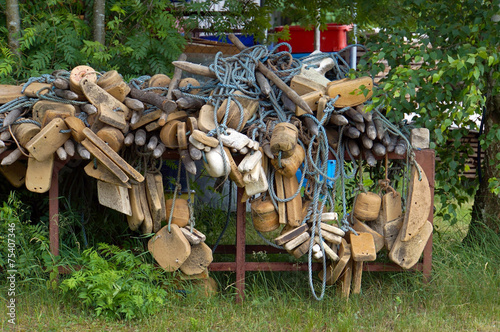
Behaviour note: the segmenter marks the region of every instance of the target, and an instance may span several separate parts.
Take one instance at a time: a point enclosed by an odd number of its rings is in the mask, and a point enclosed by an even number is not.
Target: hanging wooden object
[[[283,182],[283,177],[280,173],[276,172],[275,175],[275,185],[277,199],[278,198],[282,200],[286,199]],[[286,216],[286,206],[285,202],[281,201],[277,201],[279,218],[279,223],[282,224],[286,224],[287,217]]]
[[[83,133],[83,129],[87,127],[86,126],[84,122],[79,118],[75,117],[68,117],[64,119],[65,123],[67,126],[71,131],[72,138],[78,143],[79,143],[86,138],[85,134]]]
[[[130,204],[130,199],[128,193],[128,189],[122,186],[119,186],[98,180],[97,183],[98,199],[100,204],[129,216],[132,215],[132,212]]]
[[[129,190],[129,195],[131,210],[131,216],[127,216],[127,220],[130,230],[137,231],[143,222],[145,218],[142,203],[141,205],[140,194],[141,187],[137,184],[133,184]]]
[[[281,151],[281,158],[287,158],[293,155],[295,147],[298,141],[298,131],[297,127],[290,123],[286,122],[282,122],[277,124],[274,128],[272,134],[270,144],[271,151],[276,158]]]
[[[148,249],[151,253],[153,257],[160,266],[168,272],[172,272],[178,269],[187,260],[191,253],[191,246],[184,236],[179,228],[175,223],[170,226],[170,233],[168,230],[168,225],[159,230],[148,242]]]
[[[198,129],[203,132],[207,133],[210,131],[215,129],[216,127],[214,116],[215,109],[213,105],[208,104],[204,104],[200,109],[197,121],[198,125]]]
[[[433,229],[433,225],[427,220],[417,233],[413,235],[411,239],[407,241],[402,241],[401,235],[397,237],[395,241],[389,254],[389,258],[394,262],[403,268],[408,269],[414,266],[418,261],[429,239],[432,234]],[[403,232],[403,229],[400,230]]]
[[[391,250],[394,243],[400,232],[403,222],[403,217],[399,217],[399,218],[389,222],[384,225],[384,241],[385,245],[389,251]]]
[[[113,162],[117,164],[119,168],[123,170],[128,176],[138,182],[144,181],[144,176],[135,169],[130,165],[117,153],[106,144],[94,133],[88,128],[85,128],[83,131],[87,138],[89,140],[107,155]]]
[[[163,193],[159,193],[154,173],[147,172],[145,178],[146,191],[146,195],[151,216],[153,223],[153,232],[157,232],[161,228],[162,216],[162,207],[161,200],[164,200]]]
[[[339,248],[338,254],[339,260],[335,263],[328,266],[326,283],[329,285],[333,285],[338,279],[348,263],[351,258],[351,254],[350,245],[343,238]],[[323,272],[321,271],[319,275],[321,279],[323,276]]]
[[[81,141],[82,146],[86,149],[100,162],[113,174],[123,183],[126,183],[130,180],[127,174],[110,158],[90,141],[86,138],[85,140]]]
[[[286,202],[287,220],[288,224],[295,227],[300,225],[302,222],[302,200],[299,192],[292,200]],[[293,196],[299,189],[299,185],[296,177],[291,177],[289,178],[283,178],[283,185],[286,197],[288,198]]]
[[[240,109],[236,102],[232,100],[230,101],[229,106],[226,123],[227,127],[239,130],[243,128],[248,120],[254,115],[257,110],[259,106],[259,101],[255,99],[251,99],[242,97],[237,97],[244,95],[241,91],[235,91],[231,99],[234,99],[238,101],[242,107],[242,109]],[[217,121],[221,124],[226,114],[228,99],[225,99],[221,104],[217,111]],[[240,120],[241,116],[241,112],[243,112],[243,117],[241,125],[239,125]]]
[[[188,201],[180,198],[176,198],[171,221],[172,224],[176,224],[180,227],[184,227],[188,225],[190,216]],[[173,201],[173,199],[167,199],[166,202],[166,208],[167,222],[170,217]]]
[[[9,182],[12,185],[17,188],[22,187],[25,183],[26,174],[27,168],[25,164],[18,160],[13,163],[9,165],[0,165],[0,173],[2,173]]]
[[[160,132],[160,138],[163,144],[168,148],[173,149],[177,149],[179,146],[177,138],[177,125],[181,122],[177,120],[173,120],[168,122],[167,122],[162,128]]]
[[[352,279],[352,274],[353,264],[352,260],[349,260],[345,267],[343,273],[340,287],[341,295],[342,298],[347,299],[349,298],[350,294]]]
[[[357,232],[368,233],[372,235],[375,246],[375,249],[377,253],[384,247],[384,237],[380,234],[364,223],[358,220],[354,217],[353,218],[354,220],[352,228]]]
[[[281,235],[274,239],[274,242],[278,245],[282,245],[292,240],[297,237],[301,234],[308,231],[309,227],[306,223],[303,224],[297,227],[293,228],[290,226],[291,230],[282,233]]]
[[[39,161],[42,161],[49,158],[60,147],[64,144],[64,142],[72,135],[66,130],[68,129],[63,119],[59,118],[56,118],[41,130],[26,144],[26,148],[30,153],[31,156]]]
[[[116,175],[106,166],[96,158],[97,159],[88,163],[84,168],[85,173],[89,176],[101,181],[117,185],[123,186],[130,189],[132,185],[128,182],[124,182]],[[112,167],[116,166],[115,171],[117,171],[121,174],[126,176],[126,174],[122,173],[114,163]]]
[[[22,147],[26,147],[27,143],[36,135],[41,131],[40,127],[35,124],[31,123],[20,123],[22,124],[12,125],[12,131],[18,142]]]
[[[201,243],[191,246],[191,251],[189,256],[180,267],[180,269],[184,274],[188,275],[192,275],[199,274],[206,270],[210,264],[213,260],[212,249],[202,241]]]
[[[425,173],[419,165],[415,163],[412,167],[410,178],[409,192],[406,205],[406,209],[400,235],[402,241],[408,241],[417,234],[418,234],[420,229],[427,221],[432,204],[429,182]],[[419,180],[419,173],[421,176],[421,180]]]
[[[269,197],[267,197],[263,200],[259,198],[255,200],[251,203],[251,211],[253,224],[255,229],[260,232],[270,232],[275,230],[280,226],[278,214],[275,209],[273,204]]]
[[[353,209],[353,213],[355,217],[359,220],[364,221],[371,221],[377,219],[380,211],[381,203],[381,198],[379,195],[372,192],[361,192],[356,196],[355,203]]]
[[[229,161],[229,165],[231,169],[231,171],[229,175],[230,179],[235,183],[237,187],[242,188],[246,185],[245,184],[243,180],[243,177],[236,164],[229,149],[226,147],[224,147],[224,150],[227,156]]]
[[[140,227],[142,235],[143,234],[149,234],[153,233],[153,221],[149,207],[149,204],[147,199],[146,188],[146,183],[142,182],[138,184],[139,186],[139,198],[141,205],[143,209],[144,216],[144,220]]]
[[[33,192],[40,193],[45,193],[50,189],[54,164],[54,154],[50,154],[42,160],[38,160],[30,156],[28,159],[28,162],[26,171],[25,184],[27,189]]]
[[[351,252],[352,258],[356,261],[374,261],[376,258],[376,249],[373,237],[370,233],[363,233],[359,232],[357,236],[355,233],[350,233],[350,238]]]
[[[273,165],[277,172],[281,174],[286,178],[290,178],[296,176],[297,171],[305,158],[305,152],[300,144],[296,144],[292,154],[288,157],[279,159],[280,158],[275,158],[271,160],[271,164]]]

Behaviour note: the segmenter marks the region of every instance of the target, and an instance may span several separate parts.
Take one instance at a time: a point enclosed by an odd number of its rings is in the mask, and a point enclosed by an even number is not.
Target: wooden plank
[[[287,222],[292,226],[296,227],[300,225],[302,221],[301,217],[302,215],[302,200],[299,192],[293,199],[286,203],[287,218]],[[293,196],[297,191],[299,187],[298,185],[298,181],[296,177],[287,178],[283,177],[283,184],[285,195],[288,198]]]
[[[62,146],[66,140],[70,138],[71,134],[67,132],[68,128],[62,118],[55,118],[36,135],[29,141],[26,147],[32,157],[40,161],[50,158],[58,148]]]
[[[401,236],[397,237],[389,254],[389,258],[394,262],[403,268],[408,269],[414,266],[418,261],[432,233],[433,228],[432,224],[428,221],[426,221],[417,234],[414,235],[410,240],[406,241],[402,241]]]
[[[191,246],[182,233],[178,226],[173,223],[170,227],[170,233],[168,230],[168,225],[159,230],[148,242],[148,249],[151,253],[158,264],[168,272],[172,272],[178,269],[187,260],[191,253]]]
[[[141,174],[130,165],[117,153],[107,145],[93,132],[88,128],[84,128],[83,132],[89,140],[93,143],[106,155],[117,164],[119,168],[120,168],[127,174],[132,178],[138,182],[144,181],[144,176]]]
[[[418,234],[419,230],[426,222],[432,205],[430,187],[426,174],[417,163],[421,176],[421,180],[419,180],[419,173],[414,165],[412,167],[409,189],[409,194],[407,200],[405,216],[400,234],[402,241],[407,241]]]
[[[87,138],[81,142],[82,146],[86,148],[95,158],[101,162],[103,166],[104,166],[121,181],[125,183],[129,181],[129,177],[124,173],[120,167],[97,147]]]
[[[283,199],[282,200],[286,198],[283,183],[283,177],[279,172],[275,172],[275,177],[276,195],[279,199]],[[278,200],[277,204],[278,208],[279,222],[281,224],[286,224],[287,217],[286,212],[286,207],[285,202],[279,202]]]
[[[97,180],[98,199],[100,204],[129,216],[132,215],[132,212],[130,204],[130,200],[128,194],[128,189],[122,186],[120,186]]]
[[[40,161],[30,156],[28,159],[25,182],[27,189],[33,192],[40,193],[44,193],[50,190],[51,184],[52,176],[54,165],[54,154],[51,154],[46,158]]]

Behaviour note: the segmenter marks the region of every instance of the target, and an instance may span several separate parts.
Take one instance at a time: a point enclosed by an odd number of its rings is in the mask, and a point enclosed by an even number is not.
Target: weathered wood
[[[335,104],[336,107],[340,107],[355,106],[359,105],[365,102],[370,99],[373,93],[373,81],[371,77],[363,77],[355,79],[339,82],[335,81],[331,82],[327,87],[327,93],[331,98],[335,98],[338,94],[339,97]],[[368,89],[368,93],[365,95],[362,88]]]
[[[350,237],[351,253],[353,260],[358,261],[374,261],[376,258],[376,249],[372,234],[366,233],[358,232],[358,235],[354,234],[355,233],[350,233]]]
[[[86,128],[83,131],[87,138],[101,150],[111,159],[127,174],[136,181],[140,182],[144,181],[144,176],[141,174],[131,166],[119,155],[108,146],[94,133],[90,129]]]
[[[366,224],[354,218],[353,228],[356,232],[361,233],[369,233],[372,235],[375,246],[375,249],[377,253],[384,247],[384,237]]]
[[[378,216],[380,211],[381,203],[381,198],[378,194],[371,192],[361,192],[356,196],[355,203],[353,209],[353,215],[358,219],[362,221],[368,221],[375,220]]]
[[[185,227],[189,222],[190,215],[189,208],[187,200],[179,198],[175,198],[175,204],[174,206],[174,199],[170,199],[166,200],[166,211],[167,219],[171,218],[170,217],[172,208],[173,208],[171,223],[179,226],[180,227]]]
[[[96,133],[96,135],[104,141],[109,146],[116,152],[118,152],[123,147],[124,143],[124,136],[122,132],[118,129],[114,127],[109,126],[105,126]]]
[[[432,233],[433,227],[431,223],[426,220],[424,224],[417,233],[412,236],[408,241],[402,241],[402,237],[398,236],[395,241],[389,254],[389,258],[394,262],[403,268],[408,269],[414,266],[418,261]],[[400,233],[404,233],[402,228]]]
[[[66,140],[70,138],[71,134],[67,132],[68,128],[62,118],[55,118],[28,142],[25,148],[30,152],[31,156],[39,161],[42,161],[50,157],[59,147],[63,145]]]
[[[135,130],[150,123],[159,119],[162,113],[162,110],[158,109],[155,110],[150,112],[145,113],[145,112],[138,118],[136,122],[130,124],[130,128],[131,130]]]
[[[277,198],[284,200],[286,197],[284,189],[283,181],[283,177],[280,173],[276,172],[275,175],[275,185]],[[287,219],[286,212],[286,206],[285,202],[279,201],[277,203],[278,207],[279,221],[280,224],[286,224]]]
[[[419,233],[420,228],[427,222],[429,212],[432,207],[431,196],[429,182],[426,175],[421,166],[415,163],[412,167],[410,178],[409,192],[406,204],[405,214],[400,236],[402,241],[408,241]],[[419,180],[419,172],[421,176]]]
[[[140,189],[139,192],[140,196],[139,197],[140,202],[143,209],[144,216],[144,220],[141,225],[140,228],[142,234],[149,234],[153,233],[153,221],[149,207],[147,199],[146,189],[146,185],[145,182],[142,182],[138,184]]]
[[[203,242],[196,245],[191,245],[191,252],[189,256],[180,267],[180,270],[184,273],[188,275],[192,275],[202,273],[210,264],[213,260],[212,251],[210,247]]]
[[[131,97],[139,100],[145,103],[153,105],[164,111],[167,115],[172,112],[176,110],[177,104],[173,101],[167,98],[155,93],[141,90],[135,88],[131,88],[130,95]]]
[[[360,294],[361,292],[362,270],[363,272],[363,261],[354,261],[352,268],[352,293],[355,294]]]
[[[54,164],[54,154],[51,154],[46,158],[42,160],[38,160],[30,156],[28,159],[28,162],[26,171],[25,184],[27,189],[33,192],[40,193],[44,193],[48,191],[51,186],[52,176]]]
[[[256,112],[259,107],[259,101],[256,99],[251,99],[239,96],[245,96],[243,92],[237,90],[232,94],[230,103],[229,99],[225,99],[217,110],[217,121],[222,124],[224,120],[227,127],[235,129],[239,131],[244,127],[246,123]],[[241,115],[243,111],[243,119],[240,125]],[[238,101],[242,108],[239,107],[235,100]],[[228,102],[229,102],[229,107],[227,106]]]
[[[20,161],[16,161],[9,165],[0,165],[0,173],[2,173],[12,186],[18,188],[22,187],[25,183],[26,173],[27,169],[25,164]]]
[[[309,228],[307,224],[303,223],[305,224],[303,224],[288,231],[275,238],[274,241],[277,245],[282,245],[292,240],[301,234],[308,231]]]
[[[259,198],[255,200],[251,203],[251,207],[252,221],[255,229],[260,232],[270,232],[276,230],[280,226],[278,214],[274,207],[274,206],[269,197],[267,197],[263,200]]]
[[[23,87],[22,86],[10,85],[2,85],[4,84],[0,85],[0,104],[4,104],[15,99],[24,96],[21,92]]]
[[[291,251],[309,239],[310,239],[310,237],[309,233],[305,232],[303,232],[298,236],[284,244],[284,246],[283,246],[287,251]]]
[[[113,174],[121,181],[125,183],[129,181],[128,175],[107,155],[95,145],[87,138],[81,142],[82,145]]]
[[[101,181],[117,185],[120,185],[128,188],[132,188],[129,182],[124,182],[116,175],[107,168],[101,161],[95,160],[97,161],[92,161],[85,166],[84,169],[85,173],[89,176]]]
[[[122,130],[127,126],[126,118],[129,116],[130,111],[127,106],[122,103],[96,84],[90,81],[86,78],[83,78],[80,82],[81,88],[89,102],[93,104],[98,110],[98,119],[102,122]]]
[[[168,230],[168,225],[159,230],[148,242],[148,249],[151,253],[158,264],[168,272],[172,272],[178,269],[187,260],[191,253],[191,247],[189,243],[186,239],[177,225],[173,224],[170,227],[170,233]]]
[[[224,147],[224,150],[227,156],[229,161],[229,165],[231,169],[229,176],[232,181],[235,182],[236,186],[242,188],[246,185],[245,184],[243,180],[243,177],[236,164],[233,158],[231,153],[227,147]]]
[[[399,217],[392,221],[388,222],[384,225],[384,241],[385,245],[389,251],[391,250],[395,241],[398,236],[402,226],[403,222],[403,217]]]
[[[158,192],[158,188],[156,182],[155,174],[148,172],[145,177],[146,191],[146,195],[153,223],[153,232],[159,231],[161,227],[162,217],[163,216],[161,200],[165,200],[163,194]]]
[[[298,259],[308,252],[310,247],[310,242],[314,239],[312,239],[309,237],[300,245],[294,249],[290,251],[291,250],[287,251],[292,254],[296,259]],[[305,234],[310,235],[307,233],[302,233]]]
[[[327,271],[327,276],[326,283],[329,285],[333,285],[337,281],[341,274],[344,269],[351,258],[351,251],[350,246],[343,238],[339,248],[338,256],[340,258],[334,266],[330,265]],[[322,278],[323,273],[320,272],[320,278]]]
[[[198,64],[193,63],[186,61],[180,61],[176,60],[178,61],[173,61],[172,63],[175,67],[183,70],[184,71],[197,75],[204,76],[210,78],[217,78],[216,74],[212,71],[209,67]]]
[[[293,199],[288,202],[286,202],[287,220],[288,223],[293,226],[299,226],[303,220],[301,219],[302,213],[302,202],[300,192]],[[298,181],[296,177],[291,177],[289,178],[283,178],[283,185],[286,197],[288,198],[295,194],[299,188]]]
[[[130,201],[127,188],[98,180],[97,183],[98,199],[100,204],[129,216],[132,215],[132,209],[131,211]]]

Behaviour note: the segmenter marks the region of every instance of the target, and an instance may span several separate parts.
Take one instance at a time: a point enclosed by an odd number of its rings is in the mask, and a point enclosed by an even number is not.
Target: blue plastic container
[[[238,38],[245,46],[250,47],[255,45],[254,37],[253,35],[249,35],[235,34]],[[231,44],[233,43],[226,37],[220,36],[222,37],[216,36],[201,36],[200,38],[207,40],[215,41],[219,42],[223,42]]]
[[[327,165],[327,175],[329,178],[333,178],[335,176],[336,160],[328,160]],[[296,173],[296,176],[299,182],[299,184],[302,176],[302,174],[300,167]],[[334,184],[332,180],[327,179],[327,187],[332,188]],[[304,188],[307,182],[307,179],[304,179],[304,182],[302,186]],[[320,176],[320,180],[322,180],[322,176]]]

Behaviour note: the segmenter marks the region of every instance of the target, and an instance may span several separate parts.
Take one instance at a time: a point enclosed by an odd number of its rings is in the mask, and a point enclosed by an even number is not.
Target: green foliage
[[[124,250],[112,245],[101,243],[95,248],[86,249],[83,253],[80,262],[82,269],[72,273],[71,277],[63,281],[60,286],[63,292],[71,296],[75,295],[82,300],[82,304],[86,307],[94,310],[96,315],[110,318],[127,320],[145,317],[161,310],[167,299],[167,291],[161,287],[168,283],[163,270],[145,262],[143,256],[136,256],[129,250]]]
[[[163,1],[152,1],[146,2],[126,0],[122,1],[108,1],[106,8],[106,46],[92,40],[91,26],[92,18],[92,1],[68,2],[51,1],[40,3],[32,2],[20,3],[21,28],[20,47],[21,58],[19,60],[9,49],[7,43],[7,30],[4,23],[0,29],[0,50],[4,59],[0,64],[0,81],[7,83],[23,82],[29,78],[52,72],[56,69],[70,70],[76,66],[86,64],[99,71],[117,70],[127,79],[141,75],[172,72],[173,68],[171,62],[177,58],[185,44],[185,38],[178,32],[176,19],[167,9],[167,4]],[[5,12],[0,10],[0,22],[5,22]]]
[[[11,270],[16,270],[20,283],[35,283],[39,285],[47,282],[49,285],[54,280],[55,276],[54,272],[57,268],[57,262],[54,256],[51,255],[49,248],[49,240],[47,227],[41,223],[33,224],[27,218],[27,206],[21,202],[14,192],[11,192],[8,198],[0,209],[0,247],[10,250],[0,250],[0,270],[4,271]],[[16,243],[14,246],[8,243]]]
[[[384,24],[383,28],[369,44],[370,56],[361,62],[360,68],[368,71],[374,76],[385,69],[389,70],[385,78],[381,81],[374,97],[372,108],[382,104],[387,112],[387,117],[396,123],[403,119],[403,115],[415,113],[415,126],[429,128],[431,135],[431,148],[435,148],[440,161],[436,166],[436,192],[441,199],[443,208],[437,213],[456,221],[456,206],[466,202],[475,191],[476,185],[462,175],[466,165],[467,157],[473,153],[470,144],[460,144],[460,139],[468,133],[468,129],[478,129],[472,117],[482,114],[487,94],[499,94],[499,86],[492,87],[491,82],[498,81],[499,75],[500,54],[497,46],[499,41],[498,24],[491,21],[492,16],[496,11],[492,1],[431,1],[407,0],[399,2],[404,10],[404,15],[393,17]],[[482,140],[486,145],[497,139],[491,134]],[[416,18],[408,25],[407,17]]]

